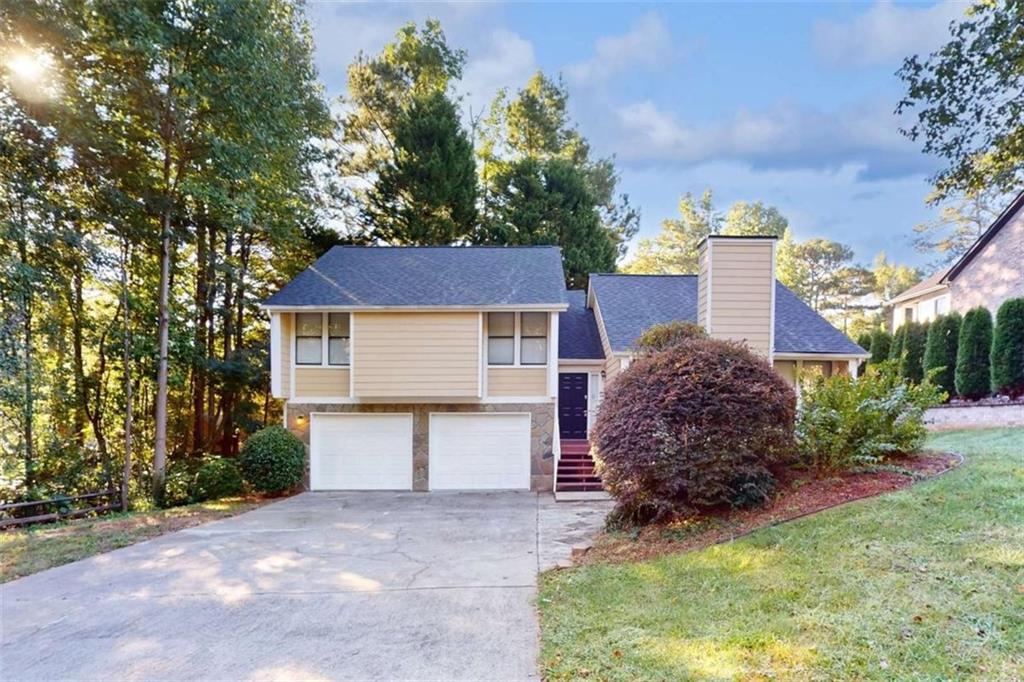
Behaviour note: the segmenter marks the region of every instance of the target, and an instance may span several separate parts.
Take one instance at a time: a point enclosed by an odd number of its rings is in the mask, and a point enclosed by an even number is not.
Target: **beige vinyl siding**
[[[604,366],[606,383],[610,381],[618,374],[621,369],[621,360],[617,357],[613,355],[610,343],[606,331],[602,315],[600,309],[600,304],[595,295],[593,308],[601,342],[605,357],[605,364]]]
[[[709,260],[708,247],[708,241],[706,240],[701,246],[699,253],[698,270],[698,286],[697,321],[700,326],[707,329],[707,280]]]
[[[283,397],[291,396],[292,351],[293,343],[293,314],[289,313],[282,313],[280,316],[280,329],[281,347],[278,351],[280,355],[281,387],[281,392]]]
[[[479,397],[480,381],[480,318],[477,312],[383,313],[355,313],[352,317],[354,392],[355,397]]]
[[[768,355],[771,341],[771,299],[774,280],[772,269],[772,256],[773,244],[770,240],[746,241],[731,241],[722,239],[712,244],[710,285],[711,289],[710,333],[713,337],[736,340],[745,340],[750,349]]]
[[[794,386],[796,382],[797,365],[796,361],[788,360],[777,360],[773,362],[773,367],[777,373],[783,377],[790,386]]]
[[[488,396],[501,397],[542,397],[547,395],[547,367],[509,367],[495,368],[488,368],[487,379],[487,390]]]
[[[327,367],[295,367],[295,396],[299,398],[312,397],[333,398],[348,397],[350,393],[350,377],[348,368]]]

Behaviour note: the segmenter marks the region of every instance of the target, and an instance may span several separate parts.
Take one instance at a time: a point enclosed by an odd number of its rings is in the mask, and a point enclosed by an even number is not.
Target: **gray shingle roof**
[[[591,275],[589,281],[598,303],[612,349],[616,352],[628,352],[642,332],[652,325],[677,320],[697,322],[697,277],[693,275]],[[862,354],[866,352],[815,312],[781,283],[776,282],[775,353]]]
[[[268,306],[350,306],[354,307],[403,306],[415,307],[434,306],[544,305],[556,306],[566,305],[560,248],[556,247],[364,247],[336,246],[263,303]]]
[[[559,315],[559,359],[604,359],[604,353],[593,311],[586,307],[586,292],[582,290],[571,290],[566,293],[570,308]]]

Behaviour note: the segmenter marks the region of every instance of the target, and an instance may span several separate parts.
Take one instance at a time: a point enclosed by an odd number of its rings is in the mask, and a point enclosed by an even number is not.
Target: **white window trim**
[[[330,312],[321,312],[321,362],[318,364],[298,362],[298,342],[299,336],[297,332],[298,320],[298,314],[294,316],[293,324],[294,330],[292,343],[293,355],[293,365],[303,369],[350,369],[352,364],[352,314],[348,313],[349,319],[349,362],[344,364],[330,364],[329,359],[329,318]]]
[[[484,337],[483,350],[486,355],[486,365],[487,369],[516,368],[542,368],[551,366],[552,332],[553,325],[551,315],[548,315],[547,332],[545,338],[548,345],[548,351],[544,363],[533,363],[525,364],[521,362],[521,315],[522,311],[514,311],[513,345],[513,364],[491,364],[489,357],[489,345],[487,341],[489,337],[489,322],[487,314],[483,316]],[[540,337],[526,337],[530,338],[542,338]],[[496,311],[500,312],[510,312],[508,311]],[[528,312],[538,312],[536,311],[524,311]]]

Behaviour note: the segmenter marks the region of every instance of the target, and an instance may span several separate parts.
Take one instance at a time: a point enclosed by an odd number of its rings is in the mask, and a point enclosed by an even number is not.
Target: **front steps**
[[[559,501],[609,499],[609,495],[604,489],[601,479],[594,470],[594,463],[590,453],[589,441],[584,440],[562,440],[554,490],[555,498]]]

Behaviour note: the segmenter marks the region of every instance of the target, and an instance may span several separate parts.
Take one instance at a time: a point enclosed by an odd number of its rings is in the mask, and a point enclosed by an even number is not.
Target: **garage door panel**
[[[337,414],[333,415],[313,415],[311,422],[311,489],[316,490],[410,490],[412,486],[412,416],[408,414]]]
[[[490,489],[530,489],[530,428],[531,416],[527,414],[461,413],[457,414],[435,414],[430,417],[429,479],[431,490]]]

